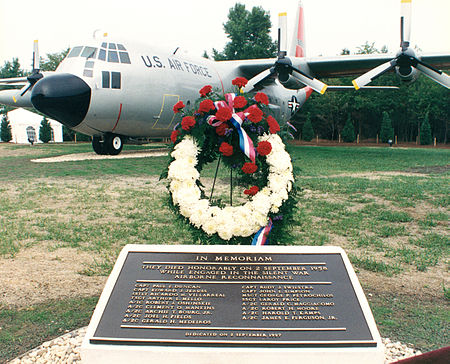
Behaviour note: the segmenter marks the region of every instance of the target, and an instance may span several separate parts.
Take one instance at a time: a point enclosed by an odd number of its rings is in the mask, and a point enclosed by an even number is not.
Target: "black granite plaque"
[[[260,346],[332,346],[377,346],[372,336],[340,253],[316,254],[286,253],[236,253],[209,253],[129,252],[118,276],[94,335],[90,340],[91,344],[168,345]]]

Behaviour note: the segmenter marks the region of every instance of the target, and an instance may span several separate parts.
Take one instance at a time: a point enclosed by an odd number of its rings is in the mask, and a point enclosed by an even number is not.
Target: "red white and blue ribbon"
[[[239,142],[241,151],[254,163],[256,156],[255,149],[252,141],[242,126],[243,121],[248,114],[243,112],[235,113],[234,107],[234,99],[236,95],[233,93],[229,93],[225,95],[226,101],[218,101],[214,103],[217,110],[222,107],[229,107],[232,111],[232,116],[230,120],[233,125],[236,129],[238,133],[239,137]],[[210,116],[207,120],[209,124],[216,127],[223,123],[220,121],[214,122],[217,120],[215,116]]]
[[[272,228],[273,224],[271,219],[269,217],[269,222],[266,226],[261,228],[256,234],[253,239],[252,244],[252,245],[259,246],[265,245],[268,241],[268,236]]]

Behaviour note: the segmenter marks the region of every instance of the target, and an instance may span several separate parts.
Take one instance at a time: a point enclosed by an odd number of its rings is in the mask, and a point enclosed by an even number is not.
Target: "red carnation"
[[[212,87],[211,85],[208,85],[204,86],[201,90],[200,88],[199,94],[200,92],[201,97],[205,97],[212,91]]]
[[[265,156],[271,153],[272,147],[271,143],[267,141],[260,141],[256,149],[259,155],[264,156]]]
[[[221,123],[221,124],[217,126],[215,130],[218,135],[220,136],[224,136],[226,132],[226,131],[229,127],[230,126],[226,123]]]
[[[210,111],[210,110],[214,110],[215,108],[213,101],[210,99],[204,99],[206,100],[201,101],[199,105],[199,109],[198,111],[202,113],[206,113]]]
[[[216,113],[216,117],[219,121],[223,121],[224,122],[230,120],[232,116],[232,111],[229,107],[223,106],[225,107],[220,107]]]
[[[256,195],[259,191],[259,190],[258,186],[253,186],[249,189],[244,190],[244,194],[252,196]]]
[[[221,147],[220,145],[219,151],[225,156],[231,156],[233,153],[233,147],[229,144],[225,142],[222,142]]]
[[[271,117],[273,116],[268,116],[267,121],[267,122],[269,126],[270,133],[275,134],[280,131],[280,127],[278,123],[275,118]]]
[[[245,97],[243,96],[237,96],[234,100],[234,107],[238,109],[245,107],[247,105],[247,101]]]
[[[190,116],[186,116],[182,119],[181,126],[182,124],[182,129],[186,131],[190,130],[196,123],[196,121],[194,117]]]
[[[269,104],[269,100],[267,95],[266,94],[262,92],[258,92],[255,96],[254,98],[256,102],[261,103],[265,105],[267,105]]]
[[[177,102],[173,107],[173,112],[175,113],[179,113],[181,109],[182,109],[186,106],[184,104],[181,100]]]
[[[177,139],[177,138],[180,133],[178,130],[174,130],[171,134],[170,138],[173,144],[174,143],[175,143]]]
[[[256,106],[257,105],[253,105],[251,106],[245,110],[245,113],[248,113],[247,118],[254,123],[257,123],[261,121],[263,116],[263,111]]]
[[[247,162],[247,163],[244,164],[242,168],[241,168],[243,172],[247,174],[251,174],[257,171],[258,168],[256,164]]]
[[[243,77],[238,77],[232,80],[232,84],[238,86],[240,88],[245,87],[248,82],[249,81],[245,78]]]

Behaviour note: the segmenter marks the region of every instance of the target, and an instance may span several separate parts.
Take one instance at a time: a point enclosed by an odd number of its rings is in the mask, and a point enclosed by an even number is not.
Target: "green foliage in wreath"
[[[207,85],[200,90],[200,97],[191,110],[185,110],[184,102],[180,101],[174,106],[174,112],[183,114],[182,122],[174,128],[171,137],[173,145],[167,170],[162,174],[161,178],[168,178],[169,204],[179,218],[187,222],[193,235],[194,241],[204,244],[248,244],[256,241],[253,235],[260,236],[258,244],[264,244],[268,234],[271,244],[288,244],[292,239],[293,211],[297,203],[297,190],[294,184],[294,173],[291,160],[279,135],[281,131],[278,123],[269,111],[269,100],[266,94],[259,92],[254,95],[243,93],[242,89],[248,81],[244,78],[239,77],[232,81],[237,88],[238,93],[222,95]],[[209,201],[199,180],[200,173],[204,166],[220,158],[222,164],[232,171],[235,178],[234,182],[246,197],[248,201],[239,206],[228,206],[220,201]]]

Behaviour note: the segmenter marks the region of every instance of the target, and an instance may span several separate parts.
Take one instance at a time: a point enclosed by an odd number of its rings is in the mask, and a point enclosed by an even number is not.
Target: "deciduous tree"
[[[276,43],[271,39],[270,34],[271,23],[270,18],[270,14],[261,7],[253,7],[251,11],[247,10],[244,4],[237,3],[234,7],[229,9],[228,20],[224,25],[224,30],[230,40],[225,46],[224,50],[221,52],[213,48],[213,58],[216,60],[233,60],[244,59],[267,58],[276,56]]]

